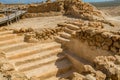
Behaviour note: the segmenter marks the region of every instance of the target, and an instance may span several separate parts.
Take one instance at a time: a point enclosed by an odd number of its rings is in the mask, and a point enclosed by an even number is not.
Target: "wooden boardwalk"
[[[17,11],[9,15],[2,18],[0,18],[0,25],[5,23],[9,23],[11,21],[15,19],[17,20],[18,18],[26,13],[26,11],[18,10],[20,11]]]

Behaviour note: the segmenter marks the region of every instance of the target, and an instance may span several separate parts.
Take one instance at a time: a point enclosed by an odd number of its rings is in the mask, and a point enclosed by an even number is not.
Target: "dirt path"
[[[53,27],[57,26],[58,23],[60,23],[70,20],[77,20],[75,18],[71,18],[64,16],[53,16],[51,17],[43,17],[31,18],[23,19],[16,23],[12,23],[14,24],[8,26],[8,27],[15,28],[22,28],[25,27],[23,28],[32,27],[33,29],[44,28]]]

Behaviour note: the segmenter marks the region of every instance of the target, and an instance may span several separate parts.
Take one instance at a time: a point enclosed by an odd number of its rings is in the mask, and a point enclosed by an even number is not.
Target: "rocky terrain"
[[[33,4],[28,6],[27,13],[22,17],[21,21],[12,24],[8,26],[4,26],[0,28],[0,80],[120,80],[120,31],[119,24],[120,20],[116,18],[110,17],[90,4],[89,3],[85,3],[80,0],[56,0],[54,3],[48,0],[44,3],[38,4],[37,5]]]

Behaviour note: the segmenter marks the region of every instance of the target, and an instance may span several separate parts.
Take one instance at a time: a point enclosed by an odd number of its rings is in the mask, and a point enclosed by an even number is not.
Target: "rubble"
[[[105,80],[106,79],[106,75],[100,71],[96,71],[93,67],[89,65],[85,65],[84,67],[84,71],[80,74],[78,73],[74,73],[73,79],[71,80]]]
[[[116,62],[120,61],[119,60],[118,57],[120,56],[116,55],[116,57],[112,56],[102,56],[96,57],[95,61],[94,59],[95,63],[95,68],[102,71],[102,72],[106,74],[107,78],[108,79],[115,80],[119,80],[120,79],[119,75],[120,75],[119,71],[120,73],[120,64]]]
[[[2,42],[1,44],[3,50],[0,50],[0,79],[7,80],[7,79],[14,80],[40,80],[40,77],[43,79],[49,78],[53,79],[57,77],[57,76],[66,75],[63,73],[66,73],[73,69],[75,70],[75,71],[67,77],[71,77],[73,78],[69,80],[120,80],[120,35],[119,31],[117,31],[106,29],[106,27],[112,29],[117,27],[113,24],[114,23],[108,21],[105,17],[107,16],[89,3],[85,3],[80,0],[59,0],[52,2],[50,1],[52,0],[48,0],[44,3],[33,5],[29,5],[28,9],[28,13],[23,16],[23,18],[37,17],[46,16],[44,17],[62,15],[75,18],[76,18],[80,19],[75,21],[70,21],[58,24],[57,27],[53,28],[44,28],[39,30],[35,30],[32,28],[24,28],[16,29],[4,28],[0,28],[1,33],[1,34],[5,34],[0,38]],[[82,44],[83,49],[85,47],[87,52],[87,48],[93,48],[95,48],[91,50],[101,50],[98,55],[89,53],[89,49],[87,53],[81,55],[77,54],[77,52],[68,53],[64,53],[64,51],[69,51],[68,47],[67,43],[73,44],[78,46],[73,48],[73,45],[72,48],[76,50],[80,49],[80,45],[76,43],[74,44],[74,40],[82,43],[89,46],[86,47]],[[34,75],[38,75],[36,69],[41,68],[40,70],[42,71],[42,68],[41,67],[45,67],[45,73],[40,72],[42,76],[38,77],[36,76],[32,76],[35,72],[36,74]],[[83,68],[82,72],[77,72],[75,68],[78,62]],[[4,42],[3,38],[6,39],[6,36],[18,34],[13,38],[5,42]],[[102,54],[102,50],[108,52],[110,56]],[[50,65],[51,71],[47,72],[48,71],[46,65]],[[3,31],[8,31],[10,30],[14,31],[12,33],[7,32],[7,34]],[[93,62],[86,59],[86,57],[92,59],[94,58]],[[20,36],[22,35],[23,40],[21,41],[18,37]],[[63,78],[59,80],[68,80],[70,79],[64,78],[66,79]],[[62,59],[64,64],[60,65],[61,63],[58,61],[62,61]],[[70,55],[70,53],[74,55],[68,59]],[[7,51],[12,51],[8,54],[6,54]],[[55,70],[51,68],[55,66]],[[41,44],[41,43],[45,42],[46,44]],[[60,38],[56,42],[57,38]],[[84,52],[81,49],[81,53]],[[24,71],[26,71],[27,72],[25,74]],[[33,70],[33,74],[32,75],[32,70]],[[31,72],[30,74],[27,71]],[[14,52],[13,56],[12,52]],[[102,56],[98,56],[100,55],[104,55]],[[26,64],[30,64],[30,66],[28,65]],[[34,63],[35,61],[35,64],[31,64]],[[29,74],[30,76],[28,79]],[[76,61],[77,63],[74,63]],[[86,55],[88,56],[83,56]],[[89,62],[90,64],[87,63]]]

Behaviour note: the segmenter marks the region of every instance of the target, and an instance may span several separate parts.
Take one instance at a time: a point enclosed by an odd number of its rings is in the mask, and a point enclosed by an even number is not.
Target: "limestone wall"
[[[93,63],[94,58],[98,56],[105,56],[112,55],[110,53],[106,51],[99,48],[97,48],[93,46],[90,47],[86,41],[84,42],[80,40],[76,39],[72,39],[70,42],[70,43],[67,44],[68,49],[71,51],[77,56],[81,57],[91,63]]]
[[[74,17],[85,19],[89,20],[98,19],[103,19],[104,16],[102,12],[101,12],[97,9],[88,3],[83,3],[85,2],[79,1],[74,0],[72,1],[66,0],[64,3],[64,7],[65,13],[66,15],[70,15]]]
[[[45,3],[38,5],[33,5],[28,8],[28,13],[41,13],[53,11],[55,12],[59,12],[60,10],[60,4],[58,2],[54,2],[52,3]]]
[[[86,41],[87,42],[89,46],[95,46],[96,48],[100,48],[100,49],[108,51],[112,54],[114,55],[115,54],[120,54],[120,33],[118,32],[114,33],[116,32],[110,32],[106,30],[102,29],[104,30],[93,28],[85,28],[81,29],[81,30],[77,32],[77,38],[81,41]]]
[[[71,61],[73,64],[73,65],[77,71],[77,72],[81,73],[77,78],[76,76],[72,79],[74,80],[79,79],[83,80],[87,78],[87,79],[96,80],[119,80],[120,78],[120,58],[120,32],[118,31],[111,31],[107,29],[103,28],[106,27],[102,25],[105,23],[100,24],[99,22],[94,22],[94,26],[93,24],[92,26],[93,22],[88,21],[90,22],[86,23],[88,22],[77,23],[77,22],[70,23],[79,26],[79,30],[77,30],[75,34],[72,35],[72,37],[69,42],[64,45],[64,47],[67,47],[63,50],[68,51],[67,56]],[[86,71],[86,70],[90,70],[91,71]],[[88,67],[87,68],[87,69],[84,68]],[[87,67],[86,65],[87,63]],[[75,57],[76,56],[78,57]]]
[[[102,29],[104,30],[98,28],[84,27],[85,28],[81,28],[79,29],[81,30],[77,31],[76,36],[72,39],[71,40],[67,45],[68,49],[75,53],[76,54],[81,57],[81,56],[85,59],[86,59],[91,62],[93,62],[93,59],[98,56],[106,56],[111,55],[120,54],[120,35],[117,31],[116,33],[114,32],[110,32],[106,30]]]
[[[62,15],[62,13],[60,12],[48,12],[50,13],[46,12],[44,13],[26,13],[23,17],[22,15],[23,20],[25,18],[30,18],[39,17],[43,17],[56,16]]]
[[[59,33],[63,32],[63,28],[59,27],[54,27],[56,28],[45,28],[37,30],[35,30],[31,28],[25,28],[17,29],[13,29],[15,34],[16,33],[19,35],[24,35],[25,36],[24,39],[25,42],[38,42],[39,41],[44,42],[48,40],[49,41],[53,40],[52,41],[54,40],[54,36],[59,35]]]
[[[99,20],[103,20],[103,19],[105,15],[102,14],[105,14],[101,12],[97,9],[91,5],[87,3],[85,3],[79,0],[64,0],[66,1],[62,0],[60,1],[58,0],[58,1],[46,3],[44,3],[37,5],[30,5],[28,8],[28,13],[32,13],[32,14],[34,13],[36,15],[40,13],[43,14],[47,12],[47,13],[52,14],[48,12],[60,12],[64,15],[68,15],[70,16],[79,18],[84,19],[92,20],[96,19]]]

